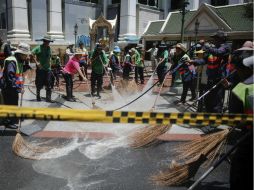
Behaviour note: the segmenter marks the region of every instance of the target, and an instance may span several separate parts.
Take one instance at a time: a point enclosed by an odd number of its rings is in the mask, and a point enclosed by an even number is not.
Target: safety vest
[[[14,56],[9,56],[11,57],[6,58],[4,64],[3,71],[4,69],[6,60],[7,61],[11,61],[15,62],[16,66],[16,70],[15,75],[16,82],[15,83],[17,88],[22,89],[24,87],[23,72],[23,66],[19,64]]]
[[[222,57],[218,57],[211,54],[209,54],[207,60],[207,76],[210,78],[218,79],[222,77],[223,71],[222,65],[223,61],[223,58]]]

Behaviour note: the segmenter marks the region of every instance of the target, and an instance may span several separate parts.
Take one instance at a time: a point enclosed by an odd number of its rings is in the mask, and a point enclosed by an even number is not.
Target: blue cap
[[[117,46],[115,46],[113,52],[120,53],[121,51],[119,47]]]

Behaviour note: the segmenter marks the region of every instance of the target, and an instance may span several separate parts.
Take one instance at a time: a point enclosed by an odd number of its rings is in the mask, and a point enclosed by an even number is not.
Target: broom
[[[38,159],[38,155],[49,151],[53,147],[40,146],[32,145],[24,139],[21,135],[21,129],[22,119],[20,119],[19,122],[19,127],[18,125],[17,133],[13,142],[12,147],[13,152],[17,155],[23,158],[34,159]],[[23,97],[23,93],[21,93],[20,104],[19,106],[22,107]]]
[[[143,130],[143,128],[138,130],[134,133],[129,136],[128,138],[130,142],[129,145],[134,148],[139,148],[147,146],[155,143],[159,141],[157,138],[159,136],[163,134],[171,128],[171,125],[158,125],[154,126],[146,126]]]
[[[226,138],[230,132],[228,129],[212,134],[208,134],[201,138],[190,143],[187,143],[180,148],[181,153],[179,157],[182,156],[181,160],[182,159],[189,159],[182,164],[175,164],[172,168],[172,166],[167,170],[160,173],[152,176],[151,179],[157,184],[170,186],[183,184],[191,178],[195,176],[200,166],[207,161],[212,161],[218,154],[222,148],[225,143]]]
[[[186,182],[191,178],[194,177],[202,163],[206,160],[206,157],[202,154],[188,162],[185,162],[185,163],[181,165],[177,163],[175,163],[171,164],[169,169],[164,171],[160,171],[159,174],[151,176],[151,178],[149,178],[157,184],[157,185],[172,186],[178,186]]]

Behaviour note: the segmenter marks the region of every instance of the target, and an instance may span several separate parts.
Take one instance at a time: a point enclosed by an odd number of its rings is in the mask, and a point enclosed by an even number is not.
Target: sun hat
[[[52,36],[46,35],[44,36],[42,36],[44,37],[35,41],[44,41],[53,42],[54,40],[50,37]]]
[[[113,52],[120,53],[121,51],[122,50],[118,47],[120,46],[115,46]]]
[[[253,50],[253,45],[254,45],[252,41],[245,41],[245,42],[242,47],[236,50],[237,51],[242,51],[246,50],[253,51],[254,49]]]
[[[193,53],[198,54],[203,54],[205,51],[201,49],[201,50],[196,51]]]
[[[79,48],[76,48],[73,54],[76,55],[81,55],[86,53],[81,49]]]
[[[179,44],[176,44],[175,48],[178,48],[185,52],[187,51],[185,47],[182,43],[177,43]]]
[[[161,43],[159,46],[159,48],[167,48],[166,44],[165,43]]]
[[[243,65],[245,65],[247,67],[251,67],[249,68],[253,67],[254,60],[254,56],[253,55],[244,59],[243,60]]]
[[[27,55],[31,54],[30,47],[30,45],[25,43],[19,43],[19,44],[16,50],[15,49],[15,53],[18,53]]]

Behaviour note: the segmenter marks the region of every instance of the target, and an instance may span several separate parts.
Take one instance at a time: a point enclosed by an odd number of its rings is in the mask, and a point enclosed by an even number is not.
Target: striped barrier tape
[[[0,106],[0,118],[15,118],[30,119],[45,120],[68,121],[95,122],[108,123],[123,123],[144,124],[148,124],[152,125],[159,124],[178,124],[201,125],[212,125],[217,126],[223,124],[233,126],[243,123],[252,124],[253,122],[253,115],[239,114],[226,114],[204,113],[173,113],[151,112],[144,112],[122,111],[114,111],[92,110],[74,110],[59,108],[36,108],[28,107],[6,106]]]

